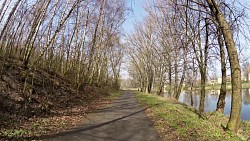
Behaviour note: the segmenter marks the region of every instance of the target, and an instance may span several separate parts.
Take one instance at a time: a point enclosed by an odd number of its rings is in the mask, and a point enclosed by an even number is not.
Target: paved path
[[[140,106],[135,96],[126,90],[122,96],[105,107],[94,112],[88,115],[88,118],[83,121],[83,125],[50,139],[47,141],[158,141],[160,140],[159,136],[154,128],[152,123],[145,113],[145,109]]]

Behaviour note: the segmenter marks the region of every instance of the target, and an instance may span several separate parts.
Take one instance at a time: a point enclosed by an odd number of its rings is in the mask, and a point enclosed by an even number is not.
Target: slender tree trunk
[[[50,3],[50,0],[45,4],[42,6],[44,6],[41,10],[41,11],[39,9],[39,15],[42,11],[42,16],[36,15],[35,19],[34,20],[33,24],[31,28],[31,30],[28,37],[27,41],[25,45],[25,50],[24,59],[23,59],[25,67],[28,67],[29,60],[31,56],[34,46],[34,43],[36,39],[39,29],[45,17],[47,9]]]
[[[7,0],[4,0],[2,3],[2,5],[0,9],[0,17],[1,15],[3,10],[6,4]],[[1,21],[0,20],[0,22],[1,22]]]
[[[10,13],[7,19],[6,20],[6,21],[0,34],[0,40],[1,40],[4,33],[7,27],[9,22],[10,22],[10,20],[14,14],[17,8],[21,1],[22,0],[18,0],[15,4]]]
[[[205,86],[206,78],[206,74],[203,69],[202,67],[200,74],[201,72],[201,82],[200,97],[200,103],[199,110],[201,113],[204,112],[205,102]]]
[[[147,92],[150,94],[152,90],[153,79],[151,75],[149,78],[149,80],[147,88]]]
[[[80,73],[81,69],[81,64],[83,64],[84,49],[85,45],[85,41],[87,30],[89,19],[89,9],[87,12],[86,20],[83,33],[82,36],[80,47],[79,52],[80,55],[79,56],[78,68],[77,75],[77,90],[78,92],[81,84],[80,78],[81,72]]]
[[[177,90],[176,97],[174,97],[178,100],[180,96],[184,81],[186,72],[187,64],[186,59],[187,61],[187,53],[186,49],[187,45],[184,49],[184,66],[181,79]]]
[[[175,75],[174,80],[175,78],[174,83],[174,95],[175,99],[177,96],[178,82],[178,68],[177,59],[177,55],[175,56],[175,60],[174,67]]]
[[[242,103],[241,84],[241,71],[237,50],[233,37],[233,35],[231,31],[229,23],[226,20],[224,16],[221,12],[218,6],[215,1],[216,0],[206,0],[209,5],[210,9],[212,12],[222,31],[226,46],[229,58],[231,71],[232,91],[231,111],[229,121],[226,128],[234,132],[237,132],[240,126],[241,118],[241,107]]]
[[[93,77],[91,77],[94,72],[93,73],[94,69],[94,64],[93,66],[94,62],[93,64],[94,57],[96,46],[97,39],[98,33],[97,34],[99,26],[102,16],[103,10],[105,3],[106,0],[102,0],[102,1],[99,12],[97,22],[94,30],[94,34],[92,39],[92,43],[90,51],[89,60],[87,68],[87,77],[91,76],[90,77],[92,78],[88,78],[88,82],[91,84],[93,80]]]
[[[183,47],[184,53],[184,66],[181,79],[177,92],[176,97],[177,100],[179,100],[180,95],[183,85],[183,84],[185,77],[187,65],[187,50],[188,46],[189,42],[188,44],[188,39],[186,39],[184,49]],[[188,19],[187,13],[188,15],[187,11],[187,7],[185,10],[185,34],[187,38],[188,34],[187,27],[188,26],[187,21],[188,21],[187,17]],[[187,1],[186,5],[188,6],[188,0]]]
[[[66,16],[61,18],[59,24],[56,29],[52,37],[49,39],[44,48],[41,52],[39,56],[35,59],[31,65],[32,66],[34,65],[41,59],[48,48],[54,41],[57,37],[59,33],[63,27],[65,23],[68,19],[77,5],[78,3],[79,5],[80,1],[75,1],[73,5],[71,7],[67,14],[66,15],[65,11],[63,12]]]
[[[159,80],[160,78],[159,86],[157,91],[157,95],[162,96],[163,98],[164,94],[164,90],[163,92],[164,85],[164,81],[163,83],[164,77],[164,71],[163,70],[164,68],[161,64],[160,69],[160,74],[159,78],[160,76]]]
[[[207,65],[208,53],[209,37],[209,28],[208,19],[205,19],[206,25],[206,38],[204,50],[204,59],[202,56],[200,57],[201,63],[199,64],[200,66],[199,65],[201,76],[201,90],[200,105],[199,110],[200,112],[204,112],[205,104],[205,89],[206,81]],[[203,54],[202,51],[201,52],[200,50],[201,54]],[[201,47],[201,43],[200,41],[200,45]]]
[[[7,0],[5,0],[2,4],[2,6],[0,10],[0,23],[1,23],[5,15],[5,14],[7,11],[11,3],[11,2],[10,0],[6,6],[6,4]]]
[[[168,85],[168,95],[172,96],[172,68],[171,57],[169,60],[168,73],[169,84]]]
[[[190,98],[191,100],[190,105],[193,106],[194,105],[193,98],[193,91],[191,89]]]
[[[220,49],[221,63],[222,80],[220,91],[219,99],[218,99],[216,111],[218,111],[222,113],[224,113],[224,109],[226,102],[225,104],[226,90],[226,64],[225,57],[224,46],[222,34],[219,28],[218,30],[218,40]]]

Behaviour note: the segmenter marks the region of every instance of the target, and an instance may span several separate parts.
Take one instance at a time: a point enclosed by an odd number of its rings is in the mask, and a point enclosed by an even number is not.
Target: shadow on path
[[[74,133],[76,133],[89,130],[96,128],[98,128],[102,126],[106,125],[119,120],[126,118],[139,113],[146,110],[148,108],[145,108],[141,110],[131,114],[115,119],[114,120],[103,123],[96,125],[95,125],[88,127],[80,127],[72,129],[72,130],[59,133],[52,135],[45,136],[41,136],[40,139],[46,139],[55,137],[64,135],[68,135]]]
[[[52,135],[39,137],[39,139],[44,139],[50,141],[66,141],[70,140],[75,141],[135,141],[156,141],[160,140],[159,136],[154,128],[152,123],[145,113],[146,108],[142,108],[138,102],[134,94],[129,93],[131,92],[126,91],[121,97],[115,100],[110,104],[105,107],[94,112],[89,114],[86,119],[83,120],[83,124],[71,130]]]

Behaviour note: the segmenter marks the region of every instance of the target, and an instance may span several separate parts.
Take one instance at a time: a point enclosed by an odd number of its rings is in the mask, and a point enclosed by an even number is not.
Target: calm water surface
[[[211,91],[206,91],[205,106],[205,112],[209,112],[217,110],[216,109],[216,107],[219,96],[220,91],[218,90],[209,90]],[[189,105],[191,105],[191,97],[192,95],[193,103],[193,107],[197,108],[198,109],[200,101],[200,96],[199,91],[183,91],[180,96],[179,101]],[[250,120],[250,89],[242,89],[242,98],[243,98],[242,102],[242,106],[241,119],[244,120]],[[228,91],[226,97],[226,105],[224,110],[224,114],[229,116],[230,115],[231,107],[231,91]],[[169,96],[166,92],[164,96],[169,97]]]

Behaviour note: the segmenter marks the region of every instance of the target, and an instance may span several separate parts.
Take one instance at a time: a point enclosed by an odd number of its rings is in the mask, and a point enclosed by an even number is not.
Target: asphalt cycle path
[[[146,108],[140,105],[135,95],[128,91],[125,91],[124,94],[110,104],[101,109],[99,109],[92,113],[88,114],[87,118],[83,120],[83,124],[71,130],[58,134],[53,137],[45,140],[50,141],[160,141],[160,138],[153,126],[153,123],[145,113]]]

